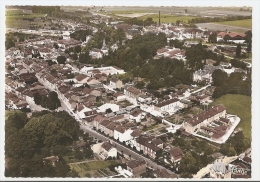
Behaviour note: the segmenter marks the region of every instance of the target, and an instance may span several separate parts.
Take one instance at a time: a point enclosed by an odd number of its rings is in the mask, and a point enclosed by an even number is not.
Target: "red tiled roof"
[[[126,164],[129,168],[133,169],[144,165],[146,166],[146,164],[145,160],[141,161],[132,160],[126,163]]]
[[[179,101],[179,99],[175,98],[171,99],[170,99],[159,103],[153,106],[159,107],[162,107],[173,103]]]
[[[108,151],[114,147],[110,142],[105,142],[100,146],[103,148],[107,151]]]
[[[225,106],[221,105],[217,105],[219,106],[215,106],[215,107],[203,112],[199,114],[194,116],[194,117],[187,120],[186,122],[192,125],[193,126],[194,126],[200,123],[209,118],[210,118],[215,115],[226,110]]]
[[[83,79],[87,78],[87,75],[83,74],[78,74],[80,75],[76,76],[76,80],[78,81],[82,81]]]
[[[132,93],[136,95],[140,94],[140,91],[137,89],[133,87],[129,87],[127,90],[127,91]]]

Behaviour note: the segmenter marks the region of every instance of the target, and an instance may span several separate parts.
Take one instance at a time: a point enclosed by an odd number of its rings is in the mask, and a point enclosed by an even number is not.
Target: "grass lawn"
[[[239,20],[231,21],[217,22],[213,22],[216,24],[227,25],[240,27],[247,28],[252,28],[252,19],[246,19],[244,20]]]
[[[166,14],[161,14],[160,17],[161,21],[160,19],[161,23],[170,23],[174,22],[174,23],[178,20],[188,23],[189,22],[187,21],[196,17],[188,16],[177,16]],[[159,15],[157,14],[149,14],[151,15],[147,15],[137,18],[143,20],[144,20],[148,18],[149,17],[150,17],[154,20],[152,21],[158,22],[159,20]]]
[[[72,169],[73,169],[78,173],[80,177],[85,177],[87,173],[88,174],[91,171],[99,170],[100,169],[104,169],[110,166],[110,165],[114,165],[119,164],[119,162],[115,160],[110,160],[108,161],[93,161],[85,163],[77,164],[69,164],[71,168]]]
[[[251,139],[251,97],[243,95],[235,94],[228,94],[214,100],[213,104],[214,106],[219,104],[223,104],[227,109],[227,113],[230,114],[234,114],[241,118],[241,120],[238,126],[236,127],[244,129],[243,130],[244,136],[247,138]]]
[[[6,19],[16,19],[31,18],[38,18],[43,17],[47,14],[37,13],[33,13],[35,14],[28,14],[18,15],[6,16]]]

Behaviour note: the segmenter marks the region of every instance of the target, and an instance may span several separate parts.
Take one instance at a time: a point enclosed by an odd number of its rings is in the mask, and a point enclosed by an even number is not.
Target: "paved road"
[[[131,159],[144,160],[147,162],[147,166],[154,169],[165,169],[164,167],[159,165],[143,156],[133,151],[127,147],[124,146],[96,132],[91,129],[83,124],[80,125],[82,126],[80,126],[83,131],[90,134],[91,135],[96,138],[103,141],[108,141],[110,140],[113,145],[117,148],[118,152],[124,151],[123,152],[124,154],[131,155]],[[170,174],[174,174],[173,172],[167,169],[166,169]]]

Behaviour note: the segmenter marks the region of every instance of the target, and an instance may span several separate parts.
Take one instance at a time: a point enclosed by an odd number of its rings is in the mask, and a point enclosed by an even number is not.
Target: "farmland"
[[[240,27],[236,26],[221,24],[223,22],[219,22],[215,23],[197,23],[196,26],[198,27],[205,28],[209,30],[227,31],[226,30],[233,32],[244,33],[249,30],[251,30],[251,28],[249,28],[241,27],[244,25],[240,25]],[[238,21],[240,21],[239,19]]]
[[[246,19],[244,20],[228,21],[220,22],[216,22],[216,24],[226,25],[245,28],[251,29],[252,27],[252,19]]]
[[[213,103],[214,106],[219,104],[223,104],[227,109],[227,113],[236,115],[242,119],[237,127],[243,129],[244,136],[249,139],[251,139],[251,97],[237,94],[227,94],[215,100]]]
[[[28,28],[30,22],[28,20],[24,20],[27,19],[40,18],[46,16],[46,14],[30,13],[26,13],[21,9],[11,9],[7,10],[6,11],[6,21],[5,19],[6,27],[9,28]]]
[[[188,21],[189,20],[195,17],[191,16],[177,16],[166,14],[162,14],[161,13],[160,18],[161,23],[170,23],[174,22],[174,23],[178,20],[182,21],[187,23]],[[152,21],[158,22],[159,20],[159,14],[149,14],[151,15],[146,15],[139,18],[139,19],[144,20],[149,17],[150,17],[154,20]]]

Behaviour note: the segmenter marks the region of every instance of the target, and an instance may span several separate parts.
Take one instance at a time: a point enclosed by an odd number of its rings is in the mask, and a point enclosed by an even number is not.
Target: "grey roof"
[[[215,172],[219,172],[223,174],[228,174],[226,173],[230,172],[230,170],[229,165],[225,165],[224,163],[220,162],[216,162],[210,169],[210,170],[214,170]]]

